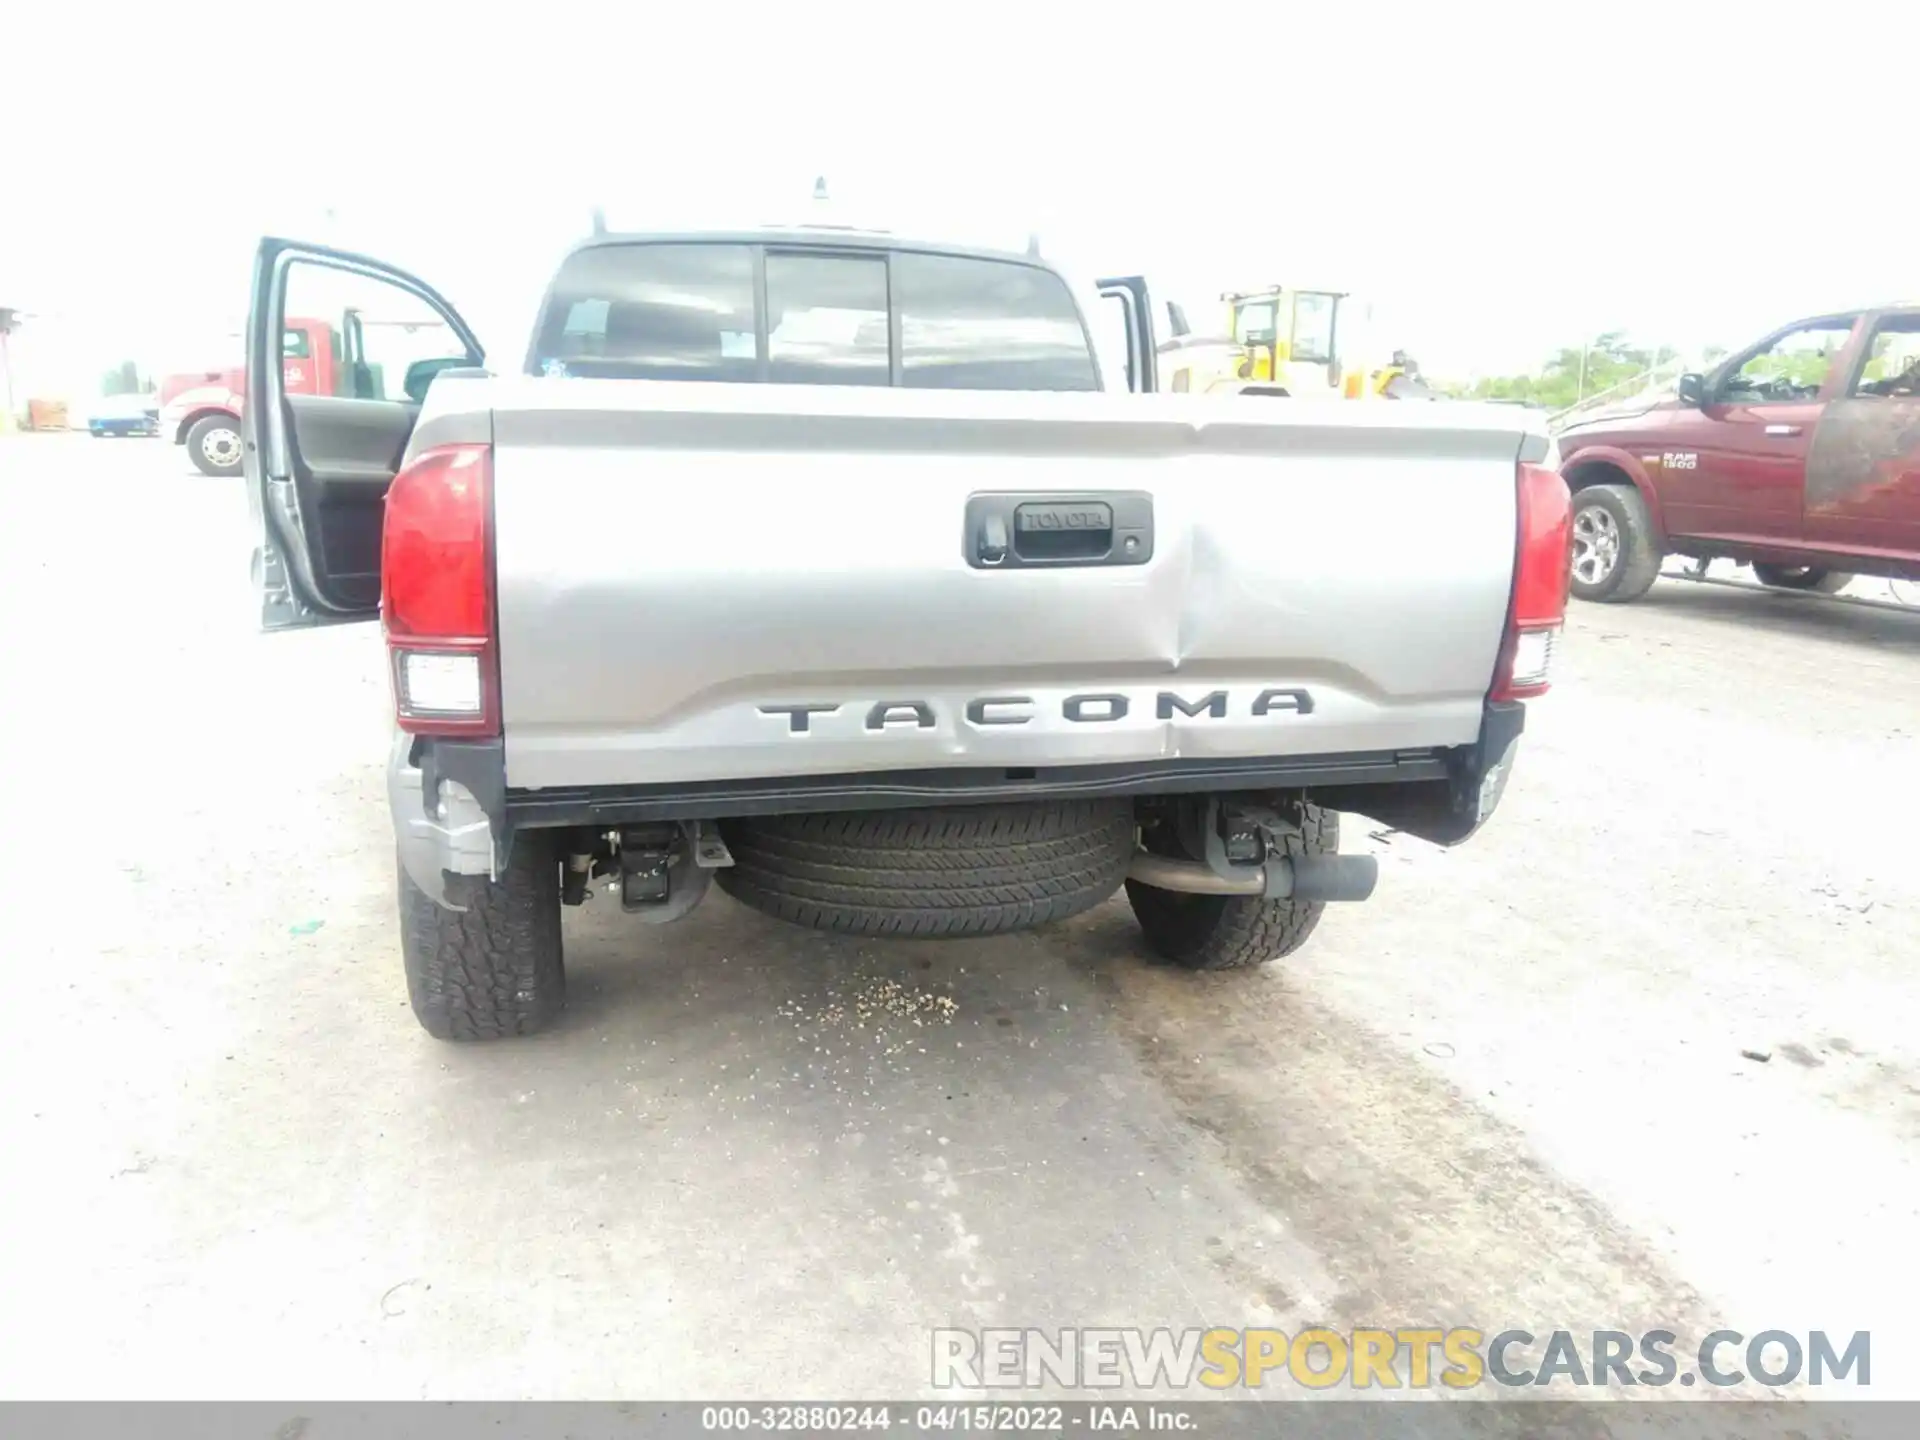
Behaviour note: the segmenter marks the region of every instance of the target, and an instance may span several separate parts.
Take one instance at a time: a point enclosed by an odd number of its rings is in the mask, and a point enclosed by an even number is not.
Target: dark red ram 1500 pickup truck
[[[1785,588],[1834,592],[1856,573],[1920,579],[1920,304],[1839,313],[1795,322],[1733,355],[1706,374],[1683,375],[1670,394],[1623,405],[1571,424],[1559,436],[1563,473],[1575,495],[1573,592],[1586,600],[1624,602],[1649,590],[1667,553],[1751,563],[1762,582]]]

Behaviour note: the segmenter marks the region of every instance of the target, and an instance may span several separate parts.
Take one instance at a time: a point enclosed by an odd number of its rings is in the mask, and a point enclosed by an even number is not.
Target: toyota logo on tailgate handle
[[[972,568],[1081,567],[1146,564],[1153,554],[1153,497],[1143,492],[1100,492],[1084,494],[978,493],[967,499],[964,555]]]

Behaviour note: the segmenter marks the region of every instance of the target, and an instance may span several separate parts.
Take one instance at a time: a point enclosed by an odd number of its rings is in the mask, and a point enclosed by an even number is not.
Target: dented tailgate
[[[963,393],[527,379],[494,384],[495,545],[507,783],[516,789],[665,783],[956,767],[1019,767],[1393,751],[1473,741],[1501,636],[1514,558],[1514,469],[1530,418],[1508,407],[1320,405],[1178,396]],[[1024,496],[1066,508],[1021,522],[1073,529],[1076,496],[1145,499],[1151,547],[1123,564],[983,565],[979,495]]]

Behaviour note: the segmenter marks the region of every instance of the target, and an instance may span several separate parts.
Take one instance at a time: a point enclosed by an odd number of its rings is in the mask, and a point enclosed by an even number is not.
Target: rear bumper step
[[[611,819],[725,818],[780,813],[819,812],[1147,793],[1163,794],[1277,790],[1332,786],[1361,786],[1443,780],[1449,776],[1444,750],[1422,750],[1228,760],[1169,760],[1125,764],[1021,769],[981,768],[863,773],[688,784],[505,791],[506,811],[513,825],[537,827],[603,823]]]

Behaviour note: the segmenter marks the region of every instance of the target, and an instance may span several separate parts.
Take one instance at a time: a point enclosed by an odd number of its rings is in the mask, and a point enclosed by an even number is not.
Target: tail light
[[[1490,698],[1500,702],[1544,694],[1550,686],[1550,668],[1562,629],[1570,584],[1572,549],[1571,504],[1567,485],[1556,469],[1522,462],[1517,473],[1517,555],[1508,617]]]
[[[499,695],[491,539],[491,456],[487,445],[461,444],[424,450],[394,478],[386,499],[382,559],[382,617],[389,650],[397,724],[404,730],[418,734],[491,735],[499,731]]]

